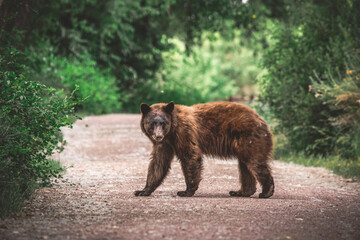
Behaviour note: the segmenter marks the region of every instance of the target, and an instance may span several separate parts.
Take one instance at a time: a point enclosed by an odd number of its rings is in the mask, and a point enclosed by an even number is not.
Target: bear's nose
[[[156,140],[158,141],[162,140],[163,137],[161,136],[156,136]]]

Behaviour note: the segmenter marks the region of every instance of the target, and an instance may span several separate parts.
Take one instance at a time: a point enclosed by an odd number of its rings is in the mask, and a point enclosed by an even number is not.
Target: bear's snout
[[[163,140],[164,136],[162,135],[153,135],[153,139],[158,142],[161,142]]]
[[[152,136],[154,140],[159,142],[163,140],[164,136],[163,130],[161,125],[157,125],[154,130],[154,132],[153,136]]]
[[[156,140],[155,138],[156,141],[161,141],[163,138],[163,136],[156,136]]]

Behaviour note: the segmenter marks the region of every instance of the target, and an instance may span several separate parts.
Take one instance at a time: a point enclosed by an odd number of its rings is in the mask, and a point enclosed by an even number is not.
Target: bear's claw
[[[181,197],[190,197],[194,195],[194,192],[186,191],[181,191],[177,192],[177,195]]]
[[[151,194],[152,193],[142,190],[138,190],[140,191],[136,191],[134,192],[135,196],[150,196]]]

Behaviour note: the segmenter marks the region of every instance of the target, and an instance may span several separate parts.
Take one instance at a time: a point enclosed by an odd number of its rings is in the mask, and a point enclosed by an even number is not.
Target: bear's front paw
[[[152,193],[144,190],[138,190],[140,191],[136,191],[134,192],[135,196],[150,196],[151,194]]]
[[[177,192],[177,195],[181,197],[189,197],[193,196],[195,192],[187,191],[181,191]]]

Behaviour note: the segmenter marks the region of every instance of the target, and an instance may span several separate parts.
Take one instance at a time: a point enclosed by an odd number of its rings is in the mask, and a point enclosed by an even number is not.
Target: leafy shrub
[[[263,59],[263,67],[267,69],[258,82],[261,89],[260,99],[272,113],[278,122],[276,131],[285,135],[288,141],[287,150],[309,154],[315,154],[326,155],[334,153],[334,139],[338,136],[336,127],[330,119],[334,113],[330,104],[324,104],[319,98],[315,98],[313,94],[309,93],[308,89],[315,72],[318,76],[318,81],[325,84],[331,84],[331,80],[328,76],[329,72],[334,76],[346,70],[346,65],[344,60],[349,52],[360,48],[359,33],[359,21],[355,18],[359,13],[359,9],[354,2],[333,1],[324,3],[309,2],[305,4],[290,4],[289,11],[294,13],[287,23],[276,22],[271,26],[272,41],[270,47],[265,53]]]
[[[360,50],[359,50],[352,53],[348,58],[345,64],[348,68],[346,71],[340,72],[334,76],[330,71],[325,77],[329,79],[326,81],[322,81],[317,74],[313,79],[313,85],[310,87],[314,97],[319,99],[323,104],[327,105],[330,111],[328,120],[334,128],[335,132],[331,136],[334,148],[334,153],[346,158],[356,159],[360,158],[360,89]]]
[[[76,86],[79,85],[79,90],[75,92],[75,97],[79,99],[87,99],[79,106],[81,110],[91,114],[98,114],[115,112],[119,112],[121,109],[121,105],[119,101],[120,96],[118,92],[118,89],[115,84],[115,78],[108,71],[102,70],[96,67],[96,62],[83,55],[80,60],[77,59],[68,61],[66,58],[55,58],[53,63],[54,67],[52,70],[69,93],[75,90]]]
[[[49,185],[51,177],[58,177],[61,171],[61,167],[48,158],[55,150],[60,150],[62,139],[60,127],[71,125],[73,118],[69,117],[77,103],[73,101],[73,94],[69,98],[61,99],[57,91],[44,85],[29,80],[24,74],[24,65],[22,65],[21,56],[16,49],[9,47],[0,47],[0,129],[0,215],[2,216],[7,214],[11,211],[19,209],[24,198],[28,197],[36,187]]]
[[[98,114],[115,112],[119,112],[121,109],[119,90],[116,86],[115,81],[115,77],[108,71],[100,69],[90,55],[86,54],[82,55],[78,58],[70,57],[67,58],[54,55],[54,48],[45,43],[42,51],[38,51],[27,54],[33,64],[33,68],[37,74],[37,78],[47,85],[50,85],[59,89],[64,89],[66,95],[68,96],[79,86],[78,90],[74,94],[75,99],[87,99],[77,106],[76,110],[85,112],[88,114]]]

